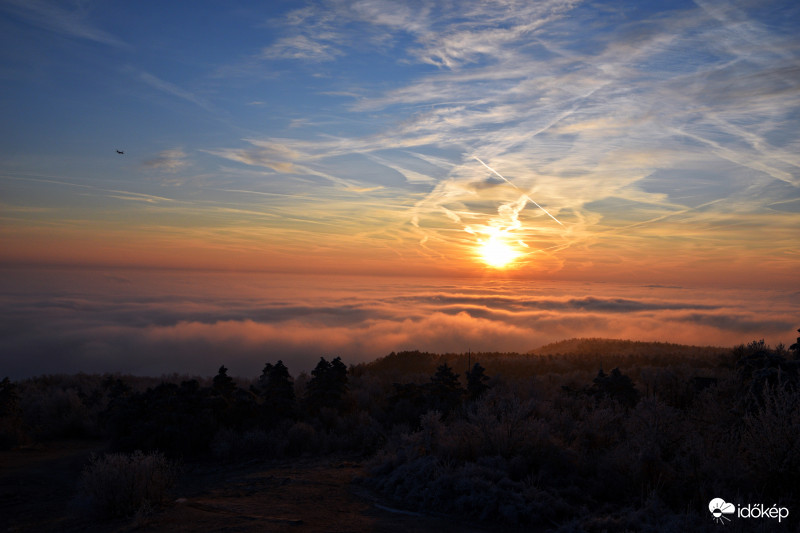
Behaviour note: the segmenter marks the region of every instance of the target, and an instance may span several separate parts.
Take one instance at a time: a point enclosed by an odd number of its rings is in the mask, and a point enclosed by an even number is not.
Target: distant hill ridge
[[[637,355],[646,352],[653,355],[676,354],[723,353],[730,353],[730,348],[707,346],[696,346],[662,342],[640,341],[600,338],[573,338],[566,340],[551,343],[527,352],[534,355],[555,355],[559,354],[572,355],[594,355],[598,354]]]
[[[686,363],[697,368],[712,368],[720,365],[724,359],[732,354],[732,348],[684,345],[669,343],[596,338],[575,338],[549,344],[525,353],[476,352],[440,354],[416,351],[395,352],[370,362],[353,366],[354,372],[393,377],[412,374],[427,375],[434,373],[437,367],[446,363],[458,373],[463,373],[478,361],[486,370],[488,375],[501,374],[508,376],[523,377],[549,373],[564,373],[578,370],[597,372],[598,368],[610,369],[616,367],[631,369],[644,366],[663,367]]]

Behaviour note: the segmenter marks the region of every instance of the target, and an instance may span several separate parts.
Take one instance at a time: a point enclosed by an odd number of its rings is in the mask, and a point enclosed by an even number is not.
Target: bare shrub
[[[51,387],[38,390],[34,388],[26,391],[21,400],[21,406],[24,418],[28,421],[28,425],[34,429],[38,436],[45,439],[82,437],[90,433],[90,428],[94,425],[91,421],[89,411],[80,397],[79,391],[73,388],[64,389],[57,387]]]
[[[94,508],[105,515],[115,517],[126,516],[139,510],[161,503],[165,500],[168,489],[173,486],[177,476],[178,467],[159,452],[145,453],[138,451],[131,454],[115,453],[99,456],[94,456],[81,474],[81,490],[89,499]]]
[[[482,452],[487,455],[501,455],[507,458],[521,451],[535,439],[535,426],[530,423],[534,412],[534,403],[530,400],[524,401],[515,395],[500,395],[491,390],[483,399],[478,402],[468,414],[468,419],[478,430],[482,438]]]
[[[254,429],[242,432],[237,431],[229,428],[223,428],[217,432],[210,445],[211,450],[215,457],[225,462],[229,462],[244,458],[260,456],[271,455],[267,452],[274,450],[275,447],[271,441],[270,436],[265,431],[258,429]]]
[[[306,452],[315,450],[319,445],[317,433],[313,426],[305,422],[297,422],[288,430],[287,435],[288,443],[286,453],[290,455],[301,455]]]
[[[641,484],[642,490],[646,493],[659,487],[667,481],[672,479],[675,473],[670,465],[680,453],[682,445],[686,440],[687,429],[683,423],[680,412],[659,399],[647,398],[638,403],[624,422],[627,438],[620,447],[623,459],[618,466],[619,471],[630,470],[629,474]]]
[[[580,422],[574,428],[574,433],[568,440],[575,443],[577,451],[583,454],[591,455],[604,452],[609,449],[618,445],[624,438],[624,432],[623,421],[626,414],[624,408],[614,401],[605,401],[596,406],[585,405],[576,418]]]
[[[476,426],[466,420],[460,419],[456,419],[450,423],[448,430],[442,437],[440,445],[441,455],[459,462],[474,461],[483,454],[482,438]]]
[[[338,418],[334,429],[335,433],[341,437],[341,441],[338,448],[331,449],[330,451],[358,451],[362,453],[373,453],[380,448],[381,445],[385,443],[386,438],[380,425],[371,415],[364,411],[347,414]]]
[[[763,393],[763,404],[753,412],[745,415],[741,439],[742,452],[748,463],[748,469],[757,481],[761,483],[763,489],[773,491],[779,496],[783,492],[796,487],[796,481],[800,476],[800,392],[781,387],[766,384]]]
[[[441,419],[442,415],[439,411],[429,411],[420,417],[420,431],[418,432],[421,455],[425,455],[437,451],[442,438],[445,427]]]

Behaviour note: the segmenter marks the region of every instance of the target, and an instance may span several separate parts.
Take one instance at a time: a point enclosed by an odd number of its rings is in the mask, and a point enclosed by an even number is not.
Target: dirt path
[[[363,467],[358,461],[334,459],[303,459],[297,462],[257,466],[247,465],[220,470],[225,479],[217,479],[212,482],[197,480],[202,485],[213,486],[212,490],[202,490],[182,497],[167,509],[152,518],[145,529],[149,531],[188,531],[295,532],[299,533],[380,531],[390,533],[434,531],[443,532],[486,532],[488,529],[443,518],[426,516],[397,509],[359,485],[353,483],[353,479],[364,474]],[[183,484],[186,490],[191,493],[192,475]],[[197,475],[202,479],[216,474]]]
[[[101,452],[106,444],[93,441],[63,441],[26,448],[0,452],[0,531],[40,531],[79,530],[86,525],[85,521],[75,517],[75,497],[77,485],[81,472],[93,453]]]
[[[166,532],[180,531],[189,532],[291,532],[295,533],[376,531],[394,533],[434,531],[440,533],[454,532],[485,533],[492,529],[449,518],[428,516],[402,510],[352,480],[364,474],[364,467],[357,458],[306,458],[292,461],[215,465],[202,464],[187,465],[177,487],[173,489],[170,503],[149,512],[117,520],[97,520],[81,503],[76,491],[80,474],[92,454],[103,451],[102,443],[77,441],[56,443],[31,449],[0,452],[0,531],[18,532],[91,531],[120,533],[133,531]]]

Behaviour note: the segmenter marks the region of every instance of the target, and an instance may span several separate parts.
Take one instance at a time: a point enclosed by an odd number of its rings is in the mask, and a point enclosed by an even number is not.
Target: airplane
[[[117,153],[122,155],[123,153],[124,155],[124,151],[116,150]]]

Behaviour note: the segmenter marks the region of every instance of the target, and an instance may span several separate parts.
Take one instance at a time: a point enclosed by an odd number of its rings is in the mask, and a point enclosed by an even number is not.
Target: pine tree
[[[19,396],[16,384],[10,381],[6,376],[0,383],[0,450],[11,448],[21,443],[25,435],[19,402]]]
[[[5,377],[0,383],[0,418],[5,417],[17,416],[19,412],[19,396],[16,384],[10,381],[8,377]]]
[[[312,377],[307,386],[306,397],[306,403],[310,412],[316,413],[323,407],[329,407],[335,409],[340,409],[343,397],[347,391],[347,367],[342,363],[341,358],[337,357],[330,362],[321,357],[319,362],[311,373]]]
[[[608,376],[600,369],[596,378],[595,377],[590,391],[596,398],[609,398],[617,401],[621,404],[628,407],[632,407],[639,401],[639,393],[630,377],[621,373],[619,368],[614,368]]]
[[[266,363],[264,368],[261,374],[258,379],[258,382],[256,386],[256,392],[261,395],[268,390],[269,386],[269,381],[270,375],[274,366],[270,363]]]
[[[448,413],[454,409],[460,404],[464,391],[460,384],[458,377],[446,363],[438,367],[436,372],[431,378],[430,388],[434,408],[444,413]]]
[[[489,387],[484,383],[489,379],[485,374],[485,370],[477,361],[471,371],[466,371],[467,383],[467,393],[469,400],[474,401],[484,394]]]
[[[794,352],[794,354],[793,358],[796,360],[800,360],[800,337],[797,337],[797,342],[791,345],[789,348],[790,351]],[[800,333],[800,329],[797,329],[798,333]]]
[[[226,374],[228,370],[224,365],[219,368],[218,374],[213,379],[213,390],[220,396],[227,399],[231,398],[236,388],[236,385],[231,377]]]
[[[259,380],[260,386],[259,396],[262,398],[264,418],[269,426],[279,420],[295,417],[296,403],[293,380],[286,366],[280,360],[274,365],[267,363]]]
[[[291,375],[286,367],[280,359],[271,370],[269,375],[268,384],[271,396],[277,402],[294,403],[295,399],[294,385]]]

